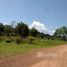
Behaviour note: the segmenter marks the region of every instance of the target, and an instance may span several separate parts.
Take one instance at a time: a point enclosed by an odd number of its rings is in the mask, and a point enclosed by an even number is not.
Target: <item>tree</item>
[[[58,37],[59,39],[60,35],[60,29],[56,29],[56,30],[53,36],[56,37]]]
[[[36,37],[38,35],[38,31],[34,28],[33,27],[30,31],[30,35],[34,37]]]
[[[29,30],[28,25],[27,25],[22,22],[21,22],[17,24],[16,29],[17,34],[19,34],[20,35],[22,39],[28,36],[29,34]]]
[[[10,36],[11,33],[14,33],[14,29],[9,25],[4,25],[4,33],[8,36]]]
[[[67,27],[64,26],[60,28],[55,31],[54,36],[62,39],[65,40],[67,39]]]
[[[4,27],[2,23],[0,23],[0,34],[1,36],[4,31]]]
[[[46,35],[42,32],[38,32],[38,35],[40,38],[44,38],[45,36]]]

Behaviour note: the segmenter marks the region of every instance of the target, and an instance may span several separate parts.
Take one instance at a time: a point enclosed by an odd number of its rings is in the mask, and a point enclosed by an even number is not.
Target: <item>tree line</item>
[[[2,25],[4,24],[0,23],[0,36],[9,36],[7,37],[14,36],[19,36],[23,39],[27,37],[28,36],[36,37],[43,38],[52,39],[52,40],[56,39],[60,39],[66,41],[67,41],[67,27],[64,26],[59,28],[60,29],[56,29],[55,33],[52,35],[46,34],[42,32],[42,33],[35,29],[36,28],[29,29],[28,25],[22,22],[21,22],[17,23],[17,25],[15,27],[10,25]]]
[[[42,38],[46,36],[45,34],[40,32],[34,28],[30,29],[29,29],[28,25],[22,22],[19,23],[14,27],[10,25],[2,25],[4,24],[0,23],[0,36],[6,35],[6,36],[10,37],[11,36],[15,36],[19,35],[22,39],[25,38],[30,35],[30,36],[37,37],[41,37]]]

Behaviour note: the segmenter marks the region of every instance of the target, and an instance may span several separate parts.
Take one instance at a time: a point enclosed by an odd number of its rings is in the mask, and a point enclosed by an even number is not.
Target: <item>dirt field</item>
[[[35,50],[34,52],[24,55],[20,54],[15,56],[16,55],[10,56],[0,56],[0,67],[67,67],[67,45],[61,45],[63,46],[58,46],[51,48],[46,48]]]

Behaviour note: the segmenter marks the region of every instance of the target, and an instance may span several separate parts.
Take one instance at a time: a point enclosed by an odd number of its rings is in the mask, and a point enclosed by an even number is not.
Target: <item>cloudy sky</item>
[[[67,0],[0,0],[0,22],[4,24],[9,24],[12,22],[10,21],[15,21],[19,22],[20,21],[25,21],[23,22],[28,24],[30,28],[34,27],[41,32],[43,32],[47,33],[47,32],[51,34],[53,33],[56,28],[63,26],[67,26]]]

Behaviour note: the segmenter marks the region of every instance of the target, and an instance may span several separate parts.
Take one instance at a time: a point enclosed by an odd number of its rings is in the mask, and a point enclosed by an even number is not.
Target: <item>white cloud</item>
[[[9,23],[7,22],[0,22],[3,23],[5,25],[9,25]]]
[[[34,28],[38,30],[40,32],[41,32],[52,35],[54,34],[55,30],[51,30],[47,28],[45,24],[42,23],[37,21],[32,21],[34,22],[30,25],[29,26],[30,29]]]
[[[48,30],[48,34],[53,35],[55,31],[56,30]]]
[[[52,33],[55,33],[55,30],[53,30]]]
[[[30,29],[34,28],[38,30],[39,32],[43,32],[46,33],[47,31],[47,30],[46,26],[42,23],[37,21],[32,21],[34,22],[30,25],[29,26]]]
[[[52,35],[54,34],[55,30],[51,30],[46,27],[46,25],[38,21],[33,21],[33,23],[29,25],[29,29],[35,28],[36,29],[40,32],[41,32]],[[4,25],[9,25],[9,23],[7,22],[3,22]],[[1,21],[1,23],[2,23],[2,22]]]

